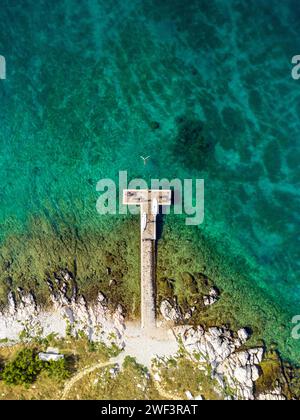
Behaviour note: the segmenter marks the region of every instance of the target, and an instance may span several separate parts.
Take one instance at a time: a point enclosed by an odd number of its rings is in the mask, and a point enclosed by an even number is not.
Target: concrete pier
[[[155,270],[156,272],[155,263],[155,248],[154,241],[150,240],[142,240],[141,243],[141,311],[141,327],[150,330],[156,327],[156,303]]]
[[[140,206],[141,218],[141,327],[149,331],[156,329],[156,262],[155,253],[156,231],[156,222],[158,211],[158,207],[162,205],[171,205],[171,190],[123,190],[123,204],[128,205],[136,205]]]

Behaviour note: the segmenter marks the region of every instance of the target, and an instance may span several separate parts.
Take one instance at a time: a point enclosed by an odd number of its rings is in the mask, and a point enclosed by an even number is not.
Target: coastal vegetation
[[[87,339],[81,338],[70,340],[58,340],[51,337],[42,345],[18,345],[0,348],[1,367],[0,374],[0,399],[60,399],[64,388],[70,378],[90,366],[101,363],[105,364],[112,356],[110,350],[104,344],[97,346],[91,345]],[[132,399],[142,399],[145,395],[150,399],[159,399],[160,397],[146,368],[136,362],[134,358],[127,356],[124,360],[121,370],[112,366],[105,368],[100,368],[85,376],[72,388],[68,398],[83,399]],[[45,345],[50,343],[56,345],[65,357],[57,362],[43,362],[38,359],[37,352],[45,349]]]
[[[60,381],[68,379],[70,375],[70,372],[68,362],[65,358],[57,361],[41,361],[35,348],[24,348],[18,352],[14,358],[6,364],[1,374],[2,379],[6,385],[28,385],[33,383],[42,372],[46,372],[49,377]]]
[[[261,371],[261,375],[256,384],[256,393],[258,394],[268,389],[274,389],[279,386],[281,387],[285,395],[287,395],[288,399],[294,399],[299,400],[300,396],[300,368],[287,362],[282,361],[277,351],[273,348],[265,354],[264,360],[260,365]]]
[[[197,368],[196,364],[182,356],[178,359],[171,359],[166,366],[162,367],[160,373],[162,382],[159,388],[147,368],[137,363],[133,357],[126,356],[121,368],[113,365],[103,368],[99,368],[86,375],[79,381],[74,384],[67,398],[74,399],[164,399],[173,394],[187,400],[186,390],[191,390],[192,393],[200,393],[208,399],[217,399],[218,395],[213,390],[214,382]],[[68,341],[68,348],[63,340],[54,340],[55,344],[60,346],[60,351],[65,353],[65,362],[52,362],[45,365],[37,358],[37,351],[43,348],[20,345],[0,348],[0,354],[4,361],[0,376],[0,399],[60,399],[65,385],[70,377],[99,361],[109,361],[104,345],[97,349],[91,348],[85,339]],[[72,359],[74,364],[70,363]]]
[[[14,359],[6,364],[1,376],[4,382],[8,385],[23,385],[33,383],[36,379],[38,375],[41,371],[43,367],[43,363],[39,360],[38,356],[33,349],[25,348],[20,351],[14,358]]]
[[[75,384],[67,398],[74,399],[114,400],[123,399],[127,400],[138,399],[142,399],[153,400],[163,398],[157,390],[153,379],[146,368],[138,363],[134,358],[127,356],[122,364],[121,368],[112,366],[96,370],[91,373]]]
[[[82,334],[76,338],[59,339],[54,335],[50,335],[44,339],[38,338],[26,344],[22,343],[13,345],[3,344],[0,348],[0,399],[55,399],[59,398],[64,386],[65,382],[77,372],[94,363],[105,362],[118,353],[102,343],[98,345],[92,343]],[[38,353],[45,351],[48,346],[55,346],[65,357],[57,361],[44,362],[38,359]]]
[[[184,350],[180,350],[176,356],[165,360],[157,358],[154,362],[153,371],[149,371],[132,357],[126,355],[121,366],[113,363],[106,365],[112,356],[109,350],[105,345],[97,346],[91,346],[89,340],[82,335],[81,337],[63,340],[50,336],[43,342],[1,347],[0,352],[1,367],[0,372],[0,399],[60,399],[66,386],[71,379],[81,372],[88,371],[79,380],[74,383],[66,397],[72,399],[168,399],[172,398],[187,399],[191,396],[208,400],[216,400],[229,398],[234,394],[228,389],[220,390],[215,379],[211,379],[209,366],[200,367],[196,359],[192,360]],[[288,365],[283,363],[275,351],[267,354],[260,366],[261,376],[256,383],[255,393],[258,395],[280,386],[289,398],[299,398],[299,377],[297,372]],[[44,350],[49,343],[56,346],[65,357],[57,362],[42,362],[37,357],[38,352]],[[97,368],[88,372],[91,365]]]

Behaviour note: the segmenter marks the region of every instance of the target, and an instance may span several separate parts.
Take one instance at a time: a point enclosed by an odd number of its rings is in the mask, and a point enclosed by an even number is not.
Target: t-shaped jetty
[[[156,226],[157,216],[159,212],[159,206],[166,206],[171,205],[171,200],[172,194],[171,190],[123,190],[123,205],[136,205],[140,206],[141,229],[141,327],[149,331],[156,329],[156,296],[155,279],[156,275],[155,244],[157,238],[156,233]]]

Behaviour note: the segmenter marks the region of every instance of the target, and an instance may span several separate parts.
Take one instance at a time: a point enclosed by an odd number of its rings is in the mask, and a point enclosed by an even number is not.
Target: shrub
[[[70,372],[66,358],[55,361],[45,362],[44,367],[48,374],[48,376],[57,380],[62,381],[68,379],[70,376]]]
[[[118,344],[113,343],[109,346],[102,342],[94,343],[96,342],[90,342],[89,345],[89,351],[102,353],[105,357],[109,359],[113,357],[117,357],[121,352],[122,350],[116,345]]]
[[[29,384],[35,381],[37,376],[43,368],[43,363],[39,359],[37,355],[33,349],[25,349],[20,351],[17,355],[14,360],[6,364],[2,373],[2,378],[6,384],[20,385],[21,384]]]
[[[138,374],[143,375],[147,374],[148,372],[147,368],[137,362],[135,358],[130,356],[126,356],[123,363],[123,368],[126,370],[131,370],[138,373]]]

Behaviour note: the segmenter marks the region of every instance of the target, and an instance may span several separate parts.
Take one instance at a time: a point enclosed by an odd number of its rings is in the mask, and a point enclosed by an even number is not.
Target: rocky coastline
[[[218,384],[217,390],[221,398],[225,393],[230,394],[226,399],[245,400],[286,400],[280,385],[268,392],[255,395],[255,382],[261,377],[261,372],[260,365],[264,358],[265,349],[263,347],[251,348],[244,348],[251,335],[249,331],[244,327],[235,333],[226,327],[214,327],[205,329],[201,326],[194,327],[183,325],[173,327],[176,337],[180,342],[184,350],[193,361],[199,364],[199,369],[207,370],[207,374],[210,374],[212,379],[215,379]],[[166,301],[161,302],[160,310],[163,316],[166,321],[178,321],[184,317],[175,302]],[[215,294],[214,299],[210,304],[215,303],[217,297]]]
[[[78,294],[76,285],[67,271],[63,271],[53,280],[47,280],[52,305],[52,309],[44,310],[37,302],[32,292],[25,293],[20,287],[15,294],[11,290],[8,295],[8,305],[0,313],[0,339],[3,343],[15,343],[21,341],[29,341],[39,336],[44,338],[50,334],[56,334],[60,337],[75,336],[81,333],[85,334],[91,341],[102,342],[108,345],[114,344],[122,351],[127,345],[125,314],[122,306],[118,305],[113,309],[103,294],[99,292],[96,301],[88,304],[85,298]],[[250,337],[249,331],[244,328],[234,333],[224,326],[208,328],[186,325],[193,309],[184,314],[180,310],[175,301],[163,300],[160,305],[161,320],[160,324],[168,325],[178,343],[178,348],[185,352],[186,356],[198,365],[199,369],[206,372],[217,385],[215,390],[222,399],[245,400],[286,400],[280,385],[263,393],[257,394],[255,390],[255,384],[261,375],[260,365],[264,358],[265,349],[263,347],[247,348],[246,344]],[[213,289],[203,304],[212,304],[218,300],[217,290]],[[153,365],[154,376],[159,382],[159,373]],[[188,398],[193,399],[192,394],[188,393]]]
[[[64,337],[67,335],[75,336],[82,332],[92,341],[100,341],[110,345],[113,336],[114,343],[120,348],[124,347],[125,318],[123,309],[120,304],[113,310],[108,306],[108,302],[105,296],[99,291],[96,301],[88,305],[84,296],[78,295],[76,286],[69,273],[66,271],[59,274],[54,281],[47,280],[52,307],[46,310],[37,303],[34,294],[31,292],[26,293],[19,287],[16,293],[8,292],[8,303],[7,307],[0,311],[0,340],[18,341],[22,335],[22,337],[29,340],[37,336],[45,337],[50,334],[56,334],[60,337]]]

